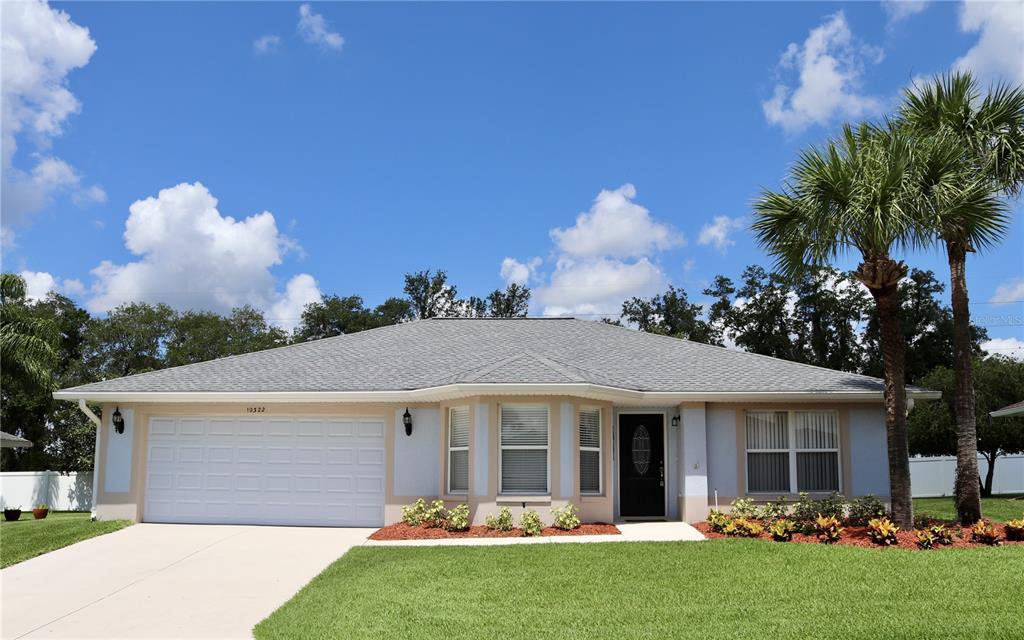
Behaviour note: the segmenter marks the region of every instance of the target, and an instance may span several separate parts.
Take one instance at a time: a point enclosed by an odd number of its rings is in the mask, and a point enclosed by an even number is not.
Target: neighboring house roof
[[[526,319],[436,319],[415,321],[362,332],[120,378],[62,390],[55,398],[101,400],[195,399],[225,400],[258,397],[265,400],[424,400],[490,392],[527,391],[556,386],[560,390],[579,394],[586,390],[615,390],[638,399],[654,400],[692,397],[734,397],[754,395],[847,395],[881,399],[882,380],[605,324],[568,318]],[[936,393],[910,387],[916,397],[937,397]]]
[[[1007,417],[1024,414],[1024,400],[1007,406],[989,413],[993,417]]]
[[[28,440],[6,432],[0,431],[0,448],[21,448],[32,447],[33,443]]]

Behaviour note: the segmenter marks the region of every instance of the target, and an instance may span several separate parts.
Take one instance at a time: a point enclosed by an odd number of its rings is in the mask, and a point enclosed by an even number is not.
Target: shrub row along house
[[[881,380],[583,320],[525,318],[521,319],[431,319],[95,383],[56,392],[58,399],[102,404],[95,497],[98,517],[156,522],[379,526],[399,521],[401,506],[421,497],[468,504],[474,524],[504,506],[520,511],[576,504],[584,521],[654,518],[702,521],[712,506],[742,497],[771,499],[800,492],[889,495],[886,441]],[[935,399],[935,392],[910,387],[911,399]]]

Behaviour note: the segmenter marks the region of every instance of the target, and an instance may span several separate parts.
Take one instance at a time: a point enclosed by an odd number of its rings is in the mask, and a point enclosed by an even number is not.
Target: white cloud
[[[81,281],[76,279],[65,279],[61,282],[49,272],[39,272],[27,270],[23,270],[18,273],[26,282],[26,299],[34,301],[43,299],[51,292],[66,294],[79,294],[84,293],[84,287]]]
[[[923,0],[882,0],[881,4],[883,9],[888,16],[890,25],[908,18],[921,12],[926,8],[927,2]]]
[[[738,230],[744,228],[745,220],[741,217],[731,218],[724,215],[715,216],[712,222],[703,226],[698,237],[698,243],[702,245],[712,245],[721,252],[725,253],[729,246],[735,245],[735,241],[731,239],[730,235],[734,230]]]
[[[311,303],[320,301],[322,296],[315,279],[310,274],[299,274],[290,279],[286,286],[284,294],[273,304],[268,313],[269,321],[281,327],[292,328],[298,324],[305,306]]]
[[[954,69],[971,70],[984,82],[999,80],[1017,83],[1024,83],[1024,4],[1018,0],[987,2],[968,1],[961,6],[960,27],[963,32],[979,32],[978,42],[965,54],[954,63]]]
[[[70,295],[79,295],[84,294],[86,290],[84,285],[81,280],[72,278],[63,280],[63,292]]]
[[[254,41],[253,46],[254,51],[259,54],[265,54],[277,52],[280,49],[281,39],[278,35],[264,35]]]
[[[73,199],[76,204],[83,205],[89,203],[105,203],[107,200],[107,195],[104,189],[96,184],[79,191],[73,195]]]
[[[579,262],[564,256],[559,261],[548,285],[537,290],[538,302],[543,304],[543,315],[619,316],[623,301],[634,296],[648,297],[665,290],[668,284],[664,272],[645,257],[631,263],[611,258],[585,259]]]
[[[882,56],[881,50],[858,42],[850,31],[844,13],[840,11],[832,16],[823,24],[811,30],[804,44],[791,43],[780,59],[779,66],[782,71],[797,74],[798,80],[796,87],[781,82],[776,84],[772,98],[761,104],[768,123],[779,125],[792,134],[813,125],[825,125],[838,118],[855,118],[876,112],[880,109],[880,99],[861,93],[860,85],[865,63],[880,63]]]
[[[984,351],[994,354],[1010,357],[1016,360],[1024,361],[1024,340],[1011,337],[1009,338],[994,338],[981,343],[980,346]]]
[[[81,179],[69,164],[48,154],[53,139],[61,135],[66,120],[81,109],[79,102],[67,87],[67,77],[70,72],[87,64],[97,48],[87,29],[73,23],[67,13],[51,8],[44,2],[2,2],[1,40],[2,76],[0,83],[0,126],[2,141],[2,205],[5,225],[25,222],[29,215],[47,206],[58,192],[69,191],[88,200],[93,188],[81,189]],[[35,150],[31,155],[33,166],[26,170],[14,164],[20,141],[28,141]],[[5,233],[9,240],[12,233],[6,229]]]
[[[564,254],[579,258],[594,258],[604,256],[623,258],[648,256],[655,250],[664,250],[684,243],[685,239],[669,225],[655,222],[651,217],[648,209],[634,202],[636,190],[632,184],[626,184],[612,191],[601,190],[589,211],[578,214],[575,226],[566,229],[556,228],[550,234],[558,249]]]
[[[124,303],[135,301],[164,302],[178,309],[203,309],[221,312],[246,304],[262,309],[287,328],[298,322],[295,306],[309,300],[317,284],[305,273],[291,279],[285,292],[278,292],[270,268],[281,263],[284,255],[295,243],[278,232],[273,214],[265,211],[238,221],[217,211],[217,199],[200,182],[162,189],[157,196],[137,201],[131,205],[124,235],[126,246],[139,260],[120,265],[105,260],[92,271],[95,278],[88,306],[92,311],[105,311]]]
[[[323,16],[312,11],[311,7],[308,3],[300,5],[299,12],[298,32],[307,43],[316,45],[324,50],[330,49],[341,51],[345,39],[338,33],[329,30],[329,25]]]
[[[998,285],[994,294],[989,301],[995,303],[1008,303],[1024,301],[1024,278],[1017,277]]]
[[[542,262],[541,258],[535,257],[524,263],[517,260],[511,257],[507,257],[503,259],[500,270],[500,274],[507,286],[513,283],[524,286],[536,277],[536,272]]]

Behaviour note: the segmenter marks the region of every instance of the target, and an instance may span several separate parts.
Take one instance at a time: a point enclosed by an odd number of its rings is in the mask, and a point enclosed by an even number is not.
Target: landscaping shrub
[[[520,526],[525,536],[537,536],[541,534],[543,528],[543,524],[539,515],[536,511],[531,509],[523,512],[520,521]]]
[[[445,521],[445,528],[449,531],[465,531],[470,528],[469,509],[467,504],[463,503],[448,511]]]
[[[777,502],[767,502],[756,510],[756,518],[767,524],[769,524],[777,520],[787,518],[789,509],[785,497],[780,496]]]
[[[869,521],[876,518],[880,518],[887,515],[885,506],[878,498],[873,495],[869,495],[856,498],[850,502],[846,520],[848,525],[861,526],[867,525]]]
[[[730,514],[735,518],[753,518],[757,516],[757,508],[752,498],[737,498],[730,503]]]
[[[846,505],[845,497],[836,492],[825,498],[813,501],[806,492],[800,492],[798,501],[794,505],[792,518],[800,523],[814,522],[818,516],[834,517],[838,519],[844,518]]]
[[[485,520],[485,526],[491,529],[503,531],[509,531],[513,529],[514,523],[512,513],[508,507],[503,507],[499,509],[498,515],[488,514]]]
[[[731,522],[732,518],[728,515],[718,510],[711,510],[707,518],[707,521],[712,531],[719,533],[723,533],[726,526]]]
[[[1007,540],[1014,541],[1024,541],[1024,516],[1021,519],[1011,520],[1006,523],[1005,528],[1005,532]]]
[[[886,517],[871,519],[868,523],[868,527],[867,532],[870,539],[877,544],[887,546],[899,543],[896,534],[901,529]]]
[[[971,528],[971,538],[973,541],[988,545],[996,546],[1000,544],[1000,537],[993,524],[980,520]]]
[[[402,514],[402,522],[410,526],[419,526],[422,522],[427,509],[424,499],[420,498],[415,501],[412,505],[403,506],[401,510]]]
[[[786,542],[790,541],[796,528],[796,524],[791,520],[784,518],[779,518],[769,525],[768,530],[773,540],[781,542]]]
[[[820,515],[815,518],[814,525],[816,534],[822,543],[829,544],[836,542],[839,540],[844,529],[840,524],[839,519],[833,515]]]
[[[953,544],[953,532],[948,529],[947,527],[941,524],[929,526],[927,531],[934,537],[935,541],[942,545],[947,546]]]
[[[937,541],[936,536],[929,530],[916,529],[914,532],[915,534],[917,545],[922,549],[931,549]]]
[[[728,535],[743,537],[750,537],[752,538],[760,536],[764,531],[764,526],[759,522],[755,520],[746,518],[734,518],[725,527],[724,532]]]
[[[571,502],[560,508],[552,508],[551,512],[554,518],[554,526],[560,529],[567,530],[572,530],[578,528],[581,522],[576,513],[575,507]]]
[[[442,500],[434,500],[425,510],[421,519],[421,524],[428,528],[443,527],[446,516],[446,509]]]

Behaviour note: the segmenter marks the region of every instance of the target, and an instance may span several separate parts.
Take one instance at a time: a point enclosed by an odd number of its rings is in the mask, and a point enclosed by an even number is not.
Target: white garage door
[[[385,497],[384,419],[283,417],[249,418],[195,417],[154,417],[150,419],[144,520],[151,522],[355,526],[382,526]]]

